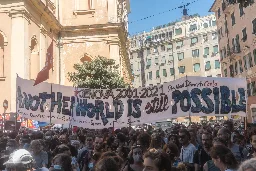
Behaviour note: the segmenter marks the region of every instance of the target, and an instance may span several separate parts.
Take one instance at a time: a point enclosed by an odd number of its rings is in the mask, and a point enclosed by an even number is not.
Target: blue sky
[[[190,2],[193,2],[194,0],[130,0],[131,8],[131,12],[129,15],[129,21],[134,23],[129,23],[129,32],[132,36],[133,35],[139,32],[148,31],[157,26],[169,23],[170,22],[178,20],[176,19],[181,19],[182,15],[182,9],[178,9],[170,11],[160,15],[155,15],[154,17],[144,20],[137,22],[132,22],[142,18],[147,17],[153,14],[157,14],[160,12],[168,11],[169,10]],[[214,1],[215,0],[196,0],[198,2],[192,3],[188,6],[188,14],[191,15],[198,13],[201,16],[209,14],[209,10]]]

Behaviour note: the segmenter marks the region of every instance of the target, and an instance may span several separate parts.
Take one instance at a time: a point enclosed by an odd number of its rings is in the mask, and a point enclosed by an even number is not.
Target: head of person
[[[96,136],[94,140],[94,150],[97,151],[101,151],[103,147],[103,137],[99,136]]]
[[[217,136],[217,137],[226,142],[227,143],[229,143],[231,140],[231,131],[230,133],[229,129],[225,128],[222,128],[218,131]]]
[[[66,134],[62,134],[61,136],[60,134],[59,140],[61,144],[67,144],[68,142],[68,138]]]
[[[75,149],[77,149],[78,150],[80,146],[80,141],[78,140],[71,140],[71,145],[75,147]]]
[[[56,153],[54,154],[59,154],[63,153],[64,154],[71,155],[71,153],[70,149],[67,145],[63,144],[62,144],[58,146],[54,152]]]
[[[51,131],[47,131],[45,134],[44,138],[46,139],[44,140],[51,140],[53,136],[53,132]]]
[[[122,146],[120,147],[118,147],[116,153],[117,154],[123,159],[126,159],[128,156],[129,152],[129,148]]]
[[[183,129],[179,130],[179,142],[183,145],[188,145],[190,140],[190,134],[186,129]]]
[[[143,134],[139,134],[139,136],[137,138],[137,144],[139,144],[143,150],[143,151],[149,148],[151,139],[151,136],[147,133],[141,133]]]
[[[165,145],[163,149],[163,151],[167,154],[168,154],[169,157],[171,161],[174,161],[175,157],[178,157],[179,155],[179,150],[178,146],[174,143],[169,143]]]
[[[227,146],[227,143],[221,139],[217,137],[216,136],[213,140],[213,146],[221,145],[226,146]]]
[[[7,150],[9,154],[15,151],[18,147],[18,145],[15,139],[9,139],[7,142],[6,146],[6,150]]]
[[[151,139],[150,148],[154,148],[158,149],[162,148],[163,142],[163,140],[161,134],[157,133],[153,133],[151,136]]]
[[[33,140],[31,143],[30,148],[31,152],[36,155],[40,153],[43,149],[43,145],[42,145],[40,140]]]
[[[256,131],[255,131],[251,133],[250,138],[250,142],[255,153],[256,151]]]
[[[132,146],[131,153],[132,157],[131,155],[133,161],[131,162],[133,163],[137,163],[135,164],[142,163],[143,159],[143,155],[142,150],[140,146],[134,146],[133,148]]]
[[[32,169],[34,162],[33,158],[29,151],[23,149],[19,149],[11,154],[10,153],[9,160],[3,164],[7,167],[7,171],[28,171],[32,170]]]
[[[196,140],[196,130],[193,128],[189,128],[191,129],[188,129],[191,139],[190,140],[191,142],[195,142]]]
[[[105,157],[98,161],[95,167],[95,171],[119,171],[120,167],[119,169],[119,165],[118,163],[115,159],[114,157]]]
[[[52,167],[48,170],[50,171],[54,171],[58,170],[65,171],[71,171],[72,169],[71,161],[72,162],[70,155],[63,153],[59,153],[61,154],[58,154],[53,158],[52,163]]]
[[[93,137],[91,136],[87,136],[86,139],[86,144],[88,148],[93,148],[93,144],[94,142],[93,141]]]
[[[233,122],[229,120],[228,120],[224,122],[223,127],[227,129],[231,132],[233,132],[234,126]]]
[[[170,164],[171,162],[169,156],[165,153],[155,149],[150,149],[149,151],[144,154],[144,167],[143,171],[169,171],[171,170],[171,166]]]
[[[212,137],[211,133],[207,132],[204,132],[202,135],[202,144],[205,149],[210,149],[212,146]]]
[[[252,158],[252,159],[244,161],[240,166],[238,171],[255,171],[256,169],[256,158]]]
[[[238,162],[237,162],[235,157],[230,149],[225,146],[221,145],[216,145],[218,146],[214,146],[211,150],[210,155],[211,156],[213,161],[216,166],[217,167],[222,171],[226,170],[227,168],[230,169],[236,170],[238,167]]]

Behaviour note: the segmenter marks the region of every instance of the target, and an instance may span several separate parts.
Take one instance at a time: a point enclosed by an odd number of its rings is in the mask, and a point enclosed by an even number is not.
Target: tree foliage
[[[76,87],[82,88],[101,89],[108,89],[123,88],[127,87],[127,85],[124,81],[124,80],[120,75],[118,71],[119,66],[114,63],[116,62],[112,59],[108,59],[104,57],[100,56],[97,57],[97,58],[89,62],[87,62],[87,61],[82,64],[75,64],[74,66],[75,72],[68,72],[69,80],[74,83],[72,84]]]

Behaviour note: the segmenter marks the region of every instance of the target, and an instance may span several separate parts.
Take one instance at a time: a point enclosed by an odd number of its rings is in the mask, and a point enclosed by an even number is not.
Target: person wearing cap
[[[33,170],[33,166],[34,162],[32,155],[27,150],[23,149],[20,149],[10,154],[8,161],[3,164],[6,168],[7,171],[31,171]]]

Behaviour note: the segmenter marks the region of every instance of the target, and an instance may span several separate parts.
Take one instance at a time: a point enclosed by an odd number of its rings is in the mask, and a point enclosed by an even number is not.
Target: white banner
[[[115,127],[127,127],[129,124],[134,125],[158,121],[185,116],[226,116],[235,115],[246,116],[246,106],[247,102],[246,93],[246,79],[236,78],[195,77],[188,76],[171,82],[160,85],[136,89],[132,88],[108,90],[104,89],[99,90],[93,89],[79,89],[72,87],[65,86],[46,83],[42,83],[36,86],[33,86],[34,81],[27,80],[17,77],[17,112],[23,116],[23,117],[43,122],[50,122],[51,115],[51,122],[55,124],[65,124],[69,123],[72,125],[86,128],[97,129],[112,127],[114,122]]]

